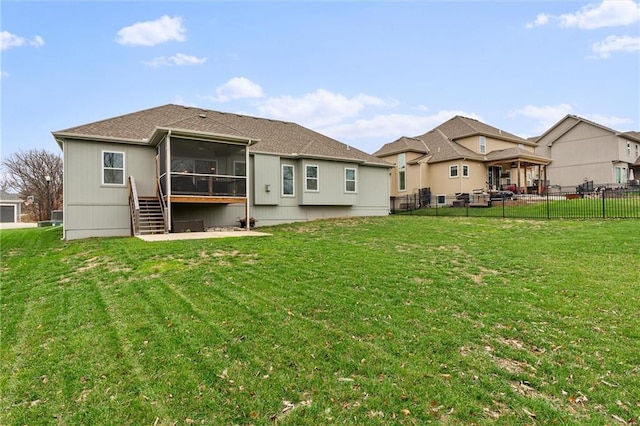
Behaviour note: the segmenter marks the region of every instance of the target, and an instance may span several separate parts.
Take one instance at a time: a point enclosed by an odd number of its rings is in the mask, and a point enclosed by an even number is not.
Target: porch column
[[[542,182],[543,182],[541,174],[541,165],[539,165],[537,166],[538,170],[538,174],[537,172],[538,179],[537,192],[539,196],[542,192],[542,186],[543,186]]]
[[[521,164],[519,159],[517,162],[517,186],[518,192],[520,192],[521,184]]]
[[[171,195],[172,191],[171,184],[171,149],[170,145],[171,135],[171,130],[169,130],[166,137],[166,150],[165,154],[166,166],[166,172],[165,177],[167,185],[166,184],[167,191],[166,198],[167,196],[166,209],[167,209],[166,214],[167,222],[166,227],[169,232],[172,230],[172,218]]]

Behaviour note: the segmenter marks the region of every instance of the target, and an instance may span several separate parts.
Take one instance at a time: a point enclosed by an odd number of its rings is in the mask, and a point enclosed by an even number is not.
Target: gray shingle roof
[[[53,133],[55,137],[74,136],[86,138],[110,138],[127,142],[148,142],[158,127],[249,138],[258,141],[250,147],[250,152],[274,154],[289,156],[316,157],[355,161],[373,165],[389,167],[390,164],[376,157],[309,129],[295,123],[215,111],[169,104],[71,128]]]
[[[429,150],[425,143],[420,139],[407,137],[403,136],[395,141],[386,144],[372,155],[379,156],[386,156],[403,152],[407,152],[428,153]]]
[[[534,153],[519,147],[515,147],[506,149],[493,151],[487,154],[486,157],[487,161],[501,161],[515,159],[523,159],[532,160],[538,162],[545,162],[549,160],[548,158]]]
[[[537,146],[534,142],[470,118],[460,116],[456,116],[422,135],[414,137],[402,137],[393,142],[386,144],[373,154],[382,157],[404,152],[414,152],[425,153],[421,157],[413,160],[414,163],[425,160],[429,163],[434,163],[464,158],[472,160],[483,161],[496,160],[505,155],[518,155],[527,156],[532,159],[549,160],[520,148],[498,151],[486,155],[480,154],[459,144],[456,140],[475,135],[482,135],[528,146]]]
[[[455,140],[474,135],[482,135],[494,137],[500,139],[504,139],[530,145],[536,145],[531,142],[523,138],[484,123],[474,119],[461,116],[456,116],[436,127],[438,128],[451,140]]]

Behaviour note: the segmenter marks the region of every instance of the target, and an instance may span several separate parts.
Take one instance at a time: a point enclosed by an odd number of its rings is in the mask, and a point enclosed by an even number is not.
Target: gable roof
[[[398,139],[385,145],[372,155],[382,157],[404,152],[428,153],[429,149],[423,140],[416,138],[403,136]]]
[[[3,190],[0,190],[0,200],[4,202],[17,203],[21,203],[22,199],[20,198],[20,194],[7,192]]]
[[[418,137],[418,138],[424,141],[430,148],[430,156],[427,161],[430,163],[434,163],[452,160],[461,158],[480,161],[484,161],[485,157],[455,142],[450,138],[438,127]]]
[[[442,131],[447,137],[453,141],[471,136],[480,135],[534,146],[534,143],[517,135],[507,132],[472,118],[460,116],[456,116],[436,127]]]
[[[569,119],[575,121],[565,129],[552,136],[552,139],[545,141],[546,146],[550,146],[559,138],[581,123],[585,123],[599,128],[618,136],[638,142],[640,142],[640,132],[633,131],[621,132],[603,125],[576,115],[568,114],[557,122],[538,138],[536,142],[541,142],[557,128]]]
[[[168,104],[55,132],[54,136],[59,143],[66,138],[93,140],[103,140],[123,143],[151,145],[157,142],[159,131],[175,130],[241,139],[252,143],[249,153],[263,153],[294,157],[308,157],[352,161],[390,168],[390,163],[295,123],[203,109],[172,104]]]
[[[402,137],[393,142],[385,144],[381,149],[373,154],[382,157],[405,152],[412,152],[423,153],[423,155],[411,161],[411,164],[422,162],[434,163],[460,159],[464,159],[480,161],[492,161],[521,157],[537,161],[548,161],[549,159],[532,153],[520,147],[492,152],[487,154],[480,154],[456,142],[457,140],[476,135],[481,135],[493,138],[504,140],[521,145],[537,146],[534,142],[470,118],[460,116],[456,116],[424,134],[414,137]]]

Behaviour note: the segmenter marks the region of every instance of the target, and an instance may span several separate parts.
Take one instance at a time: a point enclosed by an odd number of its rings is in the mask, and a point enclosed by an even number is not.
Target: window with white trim
[[[470,170],[468,165],[462,165],[462,175],[463,177],[468,178],[470,175]]]
[[[295,196],[294,176],[295,178],[295,167],[292,165],[282,165],[282,196]]]
[[[315,165],[305,165],[305,191],[312,191],[316,192],[319,191],[319,167]]]
[[[446,195],[444,194],[440,194],[436,196],[436,202],[438,205],[442,205],[446,204]]]
[[[479,153],[483,154],[486,153],[486,137],[484,136],[479,136]]]
[[[452,178],[458,177],[458,165],[450,165],[449,168],[449,177]]]
[[[631,143],[629,142],[627,142],[627,155],[630,156],[631,156]]]
[[[398,156],[398,167],[397,165],[398,173],[398,191],[406,191],[406,154],[401,152]]]
[[[345,168],[345,192],[351,193],[355,193],[357,189],[356,182],[357,172],[355,168]]]
[[[125,152],[102,151],[102,184],[107,185],[125,185]]]

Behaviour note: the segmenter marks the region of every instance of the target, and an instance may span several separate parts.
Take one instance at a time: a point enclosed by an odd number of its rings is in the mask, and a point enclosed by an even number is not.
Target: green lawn
[[[266,228],[273,236],[146,243],[132,237],[63,242],[59,227],[0,231],[1,257],[0,424],[139,424],[158,425],[181,424],[472,424],[619,424],[640,422],[640,225],[639,221],[534,221],[481,218],[388,217],[314,222]]]

